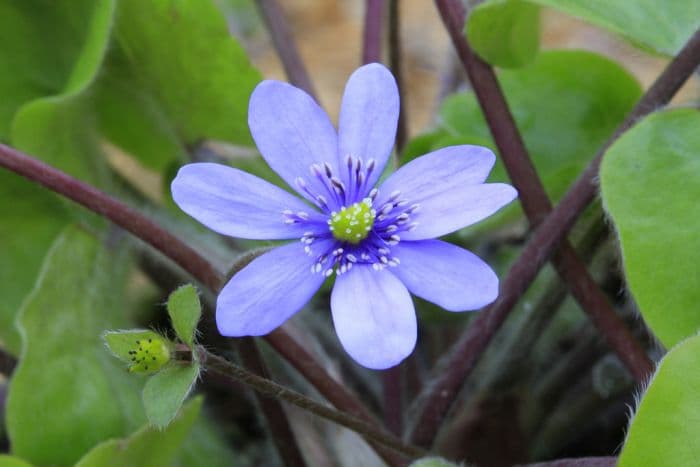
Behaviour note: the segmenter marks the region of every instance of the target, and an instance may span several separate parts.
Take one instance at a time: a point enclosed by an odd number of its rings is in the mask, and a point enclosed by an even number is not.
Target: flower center
[[[344,207],[338,212],[331,213],[331,217],[328,221],[329,229],[335,239],[353,244],[357,244],[367,237],[373,226],[377,212],[372,207],[372,199],[366,198],[361,202],[355,203],[349,206]]]

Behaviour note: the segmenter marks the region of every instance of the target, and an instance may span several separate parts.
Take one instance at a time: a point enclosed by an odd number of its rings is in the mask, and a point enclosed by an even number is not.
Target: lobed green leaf
[[[197,421],[202,405],[202,398],[197,398],[186,405],[178,417],[164,430],[159,430],[146,425],[127,438],[123,439],[115,439],[103,442],[91,450],[77,463],[75,467],[168,467],[173,465],[183,443]]]
[[[148,419],[151,424],[160,429],[164,429],[175,417],[187,396],[192,389],[199,375],[200,367],[197,361],[185,366],[173,364],[154,375],[147,382],[143,391],[143,402]]]
[[[22,337],[22,354],[10,384],[7,405],[6,422],[13,453],[35,464],[71,465],[96,444],[108,438],[122,436],[141,425],[144,419],[138,395],[140,383],[137,378],[126,378],[123,367],[105,352],[99,336],[105,327],[124,327],[126,323],[122,300],[128,261],[123,252],[117,255],[104,249],[100,241],[81,230],[71,226],[57,239],[46,257],[36,287],[25,302],[18,319]]]
[[[515,68],[523,66],[531,62],[536,56],[539,50],[540,23],[539,19],[540,11],[538,6],[523,0],[493,0],[480,4],[470,11],[465,28],[467,37],[471,46],[482,59],[496,66],[507,68]]]
[[[698,465],[697,441],[700,436],[700,401],[697,396],[700,386],[700,336],[694,336],[682,342],[672,349],[662,360],[634,415],[617,466],[624,467],[648,466],[653,467]]]
[[[613,221],[619,237],[627,283],[646,322],[665,346],[669,348],[700,330],[700,314],[697,309],[700,298],[700,276],[697,271],[700,259],[700,209],[697,201],[700,196],[700,112],[692,109],[678,109],[655,113],[646,118],[624,134],[607,152],[602,164],[600,177],[604,206]]]

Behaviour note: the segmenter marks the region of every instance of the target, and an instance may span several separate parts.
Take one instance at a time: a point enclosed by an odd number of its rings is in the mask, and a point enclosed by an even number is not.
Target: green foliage
[[[32,467],[31,463],[28,463],[22,459],[17,457],[6,455],[0,455],[0,467]]]
[[[629,287],[637,302],[646,322],[665,346],[669,348],[700,330],[700,314],[697,309],[700,298],[700,279],[697,272],[700,261],[700,212],[697,201],[700,197],[700,112],[689,109],[679,109],[652,114],[623,135],[607,152],[601,168],[601,182],[604,204],[614,223],[620,238],[625,273]]]
[[[51,95],[63,94],[79,87],[99,60],[100,50],[106,43],[97,37],[100,33],[98,23],[110,15],[114,2],[110,0],[76,0],[69,2],[58,2],[47,0],[7,0],[0,3],[0,62],[4,70],[12,70],[12,73],[0,73],[0,141],[9,141],[12,118],[22,105],[35,99]]]
[[[466,34],[472,48],[486,61],[496,66],[507,68],[516,68],[527,64],[535,58],[539,49],[540,24],[539,19],[539,7],[524,0],[493,0],[480,4],[470,11],[466,26]]]
[[[108,142],[140,160],[147,167],[162,170],[175,161],[185,161],[186,146],[204,139],[215,139],[237,144],[252,145],[246,122],[248,96],[261,77],[250,64],[242,48],[230,37],[222,15],[211,1],[138,0],[61,2],[11,0],[0,7],[0,24],[4,40],[0,42],[0,64],[16,65],[20,73],[4,74],[0,81],[0,95],[13,97],[0,106],[0,139],[7,139],[14,145],[82,179],[103,185],[108,182],[104,173],[103,142]],[[37,41],[34,35],[44,36],[44,31],[53,31],[55,41]]]
[[[198,362],[194,362],[190,365],[172,364],[150,378],[145,385],[143,392],[143,401],[147,417],[150,423],[160,429],[166,428],[177,414],[185,399],[193,387],[198,377],[200,368]]]
[[[466,32],[472,46],[488,63],[503,67],[517,67],[528,63],[537,53],[539,38],[538,6],[550,7],[621,35],[648,50],[670,56],[675,55],[700,26],[700,2],[693,0],[660,1],[656,0],[513,0],[487,0],[473,9],[467,19]]]
[[[457,467],[457,464],[454,463],[442,458],[438,457],[427,457],[425,458],[419,459],[410,464],[410,467]]]
[[[531,0],[532,2],[557,9],[622,35],[640,45],[666,55],[675,55],[696,30],[700,27],[700,2],[693,0],[674,0],[670,1],[648,0]]]
[[[239,460],[245,459],[240,453],[235,453],[230,447],[220,428],[204,413],[199,418],[183,444],[176,463],[177,467],[231,467],[239,465]]]
[[[197,290],[192,284],[186,284],[170,294],[167,304],[167,309],[171,319],[173,327],[178,337],[186,344],[191,347],[193,345],[196,328],[198,322],[201,317],[201,306]]]
[[[224,19],[212,2],[193,0],[157,0],[146,2],[138,0],[121,0],[114,32],[118,46],[108,55],[103,75],[95,90],[101,130],[110,141],[135,156],[148,167],[161,170],[176,159],[184,160],[186,146],[207,138],[248,145],[253,144],[247,128],[247,102],[252,89],[260,80],[260,76],[250,64],[242,48],[230,37]]]
[[[652,467],[698,465],[697,441],[700,437],[700,401],[697,396],[700,386],[700,369],[698,358],[700,354],[700,336],[695,336],[684,341],[671,350],[663,359],[632,420],[624,447],[620,456],[618,466],[623,467],[647,466]]]
[[[37,464],[71,465],[95,444],[111,437],[122,436],[144,423],[138,396],[138,381],[134,378],[124,378],[124,369],[106,354],[99,336],[105,326],[124,326],[124,311],[121,302],[123,282],[128,269],[123,253],[117,256],[103,248],[98,240],[81,230],[70,227],[58,238],[47,255],[36,287],[25,303],[18,320],[22,335],[22,355],[12,379],[7,404],[7,426],[13,453]]]
[[[60,30],[67,34],[77,20],[82,28],[78,43],[81,47],[67,59],[65,76],[59,92],[51,93],[26,103],[18,109],[12,120],[10,141],[15,146],[31,154],[37,154],[45,161],[79,178],[93,183],[104,182],[101,164],[96,160],[94,124],[90,117],[90,102],[85,93],[93,82],[101,64],[109,42],[109,33],[114,11],[114,0],[102,0],[88,4],[71,12],[72,6],[64,2],[57,2],[65,21],[48,27]],[[49,18],[46,14],[35,12],[27,17],[32,21],[42,22]],[[43,7],[44,1],[28,2],[36,10]],[[54,49],[47,43],[48,49],[39,52],[49,53]],[[15,41],[5,45],[16,49]],[[22,0],[14,0],[10,3],[17,3]]]
[[[77,463],[75,467],[120,467],[124,466],[135,467],[170,467],[181,449],[181,445],[190,432],[198,417],[202,404],[202,398],[197,398],[186,405],[176,420],[162,431],[146,425],[126,439],[117,439],[104,442],[94,448]]]
[[[543,53],[529,66],[514,70],[502,70],[499,79],[530,154],[549,195],[556,200],[562,196],[566,189],[627,114],[641,94],[641,88],[631,75],[617,64],[597,54],[580,51],[550,51]],[[454,144],[469,144],[486,145],[496,150],[473,92],[452,95],[442,104],[438,126],[430,135],[409,146],[402,156],[402,164],[430,150]],[[504,167],[499,160],[490,178],[493,182],[508,180]],[[506,208],[499,218],[512,217],[515,208]]]
[[[20,351],[20,338],[15,325],[15,318],[23,299],[33,288],[42,262],[51,244],[68,221],[68,217],[59,202],[53,195],[7,171],[0,171],[0,200],[13,200],[0,202],[0,264],[0,345],[12,354],[17,355]]]

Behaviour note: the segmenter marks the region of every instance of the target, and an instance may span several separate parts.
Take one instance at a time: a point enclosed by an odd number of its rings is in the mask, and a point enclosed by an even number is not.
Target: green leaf
[[[174,160],[185,161],[186,146],[204,139],[214,139],[238,144],[253,145],[247,126],[247,110],[249,96],[261,77],[251,65],[242,47],[230,36],[224,17],[211,0],[154,0],[146,2],[139,0],[121,0],[114,33],[117,44],[108,57],[104,72],[95,90],[101,131],[115,144],[133,155],[150,168],[162,170]]]
[[[470,13],[465,27],[467,37],[472,48],[486,61],[496,66],[507,68],[516,68],[527,64],[535,58],[539,49],[540,24],[539,7],[523,0],[493,0],[479,4]]]
[[[700,112],[689,109],[679,109],[652,114],[627,132],[608,150],[601,167],[601,182],[604,205],[612,218],[619,236],[625,273],[628,285],[646,322],[665,346],[669,348],[700,329],[700,315],[697,308],[700,301],[700,277],[697,272],[700,261],[700,212],[698,202],[700,190]]]
[[[410,467],[457,467],[457,464],[454,463],[442,458],[438,457],[427,457],[425,458],[419,459],[410,464]]]
[[[630,74],[617,64],[597,54],[581,51],[550,51],[541,53],[531,65],[516,70],[501,70],[499,79],[530,154],[548,193],[555,200],[559,199],[602,144],[607,139],[633,106],[641,94],[641,87]],[[445,136],[437,140],[432,149],[454,144],[469,144],[486,145],[496,150],[473,92],[454,94],[445,101],[440,111],[440,120],[438,128]],[[490,177],[490,181],[508,181],[505,170],[499,159]],[[493,220],[512,218],[518,208],[516,203]]]
[[[20,458],[12,456],[6,455],[0,455],[0,466],[5,467],[32,467],[32,465],[24,460]]]
[[[164,369],[150,378],[143,389],[143,401],[147,416],[150,423],[160,429],[165,428],[174,418],[193,387],[198,377],[200,368],[198,362],[194,362],[190,365],[184,366],[174,364]]]
[[[684,341],[674,348],[663,358],[651,383],[644,395],[629,428],[628,435],[618,462],[619,467],[642,467],[686,466],[698,465],[697,441],[700,437],[700,400],[697,396],[700,389],[700,336],[695,336]]]
[[[675,55],[700,26],[700,3],[696,0],[675,0],[669,1],[647,0],[531,0],[532,2],[557,9],[619,34],[638,44],[669,56]]]
[[[124,466],[135,467],[168,467],[172,465],[183,443],[197,420],[202,404],[202,398],[197,398],[185,406],[177,419],[165,430],[158,430],[147,425],[126,439],[117,439],[104,442],[94,448],[77,463],[75,467],[120,467]]]
[[[21,343],[15,324],[15,319],[23,300],[33,287],[42,262],[49,248],[68,221],[68,217],[60,202],[47,191],[10,172],[2,170],[0,174],[0,199],[13,201],[0,203],[0,265],[0,346],[14,355],[19,355]]]
[[[144,419],[138,395],[140,383],[137,378],[126,377],[123,367],[105,352],[99,335],[105,327],[125,327],[125,311],[121,302],[124,295],[123,288],[128,270],[128,256],[123,251],[111,252],[104,249],[99,241],[82,230],[70,227],[56,240],[45,260],[36,286],[25,302],[18,318],[23,340],[21,357],[10,384],[7,406],[7,427],[13,453],[37,464],[72,465],[89,449],[99,442],[112,437],[122,436],[141,425]],[[41,422],[37,424],[37,413]]]
[[[79,53],[71,55],[70,69],[59,93],[28,102],[17,111],[12,122],[11,133],[11,143],[22,150],[42,158],[46,162],[81,179],[94,183],[103,179],[104,175],[101,161],[96,158],[94,124],[90,116],[91,112],[89,99],[84,94],[94,80],[108,46],[111,26],[114,10],[114,0],[101,0],[91,3],[92,7],[74,10],[70,14],[70,19],[78,21],[84,30],[79,39]],[[48,14],[38,5],[46,2],[37,2],[31,17],[41,18]],[[63,50],[56,50],[49,47],[44,53],[62,54]],[[66,11],[72,8],[65,6]]]
[[[174,464],[179,467],[233,467],[239,465],[249,465],[245,455],[236,453],[231,449],[230,444],[219,428],[212,422],[211,417],[199,417],[194,427],[184,442],[176,463]]]
[[[186,344],[191,347],[193,344],[196,327],[201,317],[201,306],[197,290],[192,284],[186,284],[170,294],[167,304],[167,309],[172,321],[173,327],[178,337]]]
[[[13,71],[0,74],[0,141],[9,141],[10,127],[14,115],[21,106],[28,102],[41,97],[60,94],[76,86],[91,63],[90,55],[96,52],[95,48],[99,43],[91,38],[95,28],[94,18],[98,17],[112,1],[76,0],[69,2],[58,2],[43,0],[4,0],[0,5],[0,69]]]

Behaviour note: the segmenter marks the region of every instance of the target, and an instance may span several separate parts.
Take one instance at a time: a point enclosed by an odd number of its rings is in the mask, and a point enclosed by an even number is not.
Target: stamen
[[[329,179],[331,179],[333,178],[333,174],[332,169],[329,163],[328,162],[324,162],[324,167],[326,175]]]

